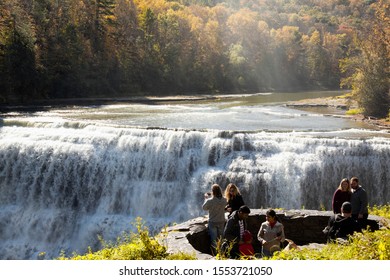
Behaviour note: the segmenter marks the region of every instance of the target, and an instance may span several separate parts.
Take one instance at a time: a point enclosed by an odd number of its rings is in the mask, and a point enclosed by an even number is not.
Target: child
[[[253,237],[252,239],[252,235],[249,230],[245,230],[243,233],[242,238],[243,243],[240,243],[239,248],[240,253],[242,256],[249,257],[254,256],[254,249],[252,243]]]

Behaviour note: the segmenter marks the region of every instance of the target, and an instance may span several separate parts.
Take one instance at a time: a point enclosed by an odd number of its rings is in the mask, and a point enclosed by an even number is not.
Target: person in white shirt
[[[262,252],[263,256],[269,257],[273,255],[274,251],[281,249],[281,244],[285,239],[284,228],[282,224],[278,220],[276,213],[272,208],[266,212],[266,221],[261,224],[257,237],[262,245]]]
[[[209,212],[208,226],[208,230],[210,238],[212,250],[214,253],[217,243],[218,239],[220,239],[223,233],[224,228],[225,224],[225,209],[226,201],[223,197],[221,187],[217,184],[213,184],[211,189],[211,193],[205,193],[205,200],[202,206],[203,210],[205,210]]]

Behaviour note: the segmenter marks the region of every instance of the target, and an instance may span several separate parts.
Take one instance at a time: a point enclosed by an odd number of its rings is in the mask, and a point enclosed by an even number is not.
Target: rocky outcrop
[[[166,228],[163,233],[159,238],[162,243],[167,246],[169,253],[183,252],[193,254],[199,259],[208,259],[212,258],[210,250],[210,243],[207,231],[207,216],[203,216]],[[326,244],[326,238],[322,231],[328,223],[329,218],[333,213],[329,211],[300,210],[281,210],[277,212],[279,220],[283,223],[285,231],[286,238],[293,240],[297,245],[322,244]],[[254,236],[256,236],[262,222],[264,222],[267,209],[252,209],[247,221],[248,228]],[[369,215],[369,225],[372,230],[379,229],[382,225],[383,217]],[[257,253],[261,251],[260,243],[254,237],[253,245]]]

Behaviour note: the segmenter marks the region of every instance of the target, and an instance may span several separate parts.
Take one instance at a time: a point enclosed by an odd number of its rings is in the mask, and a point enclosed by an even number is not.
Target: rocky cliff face
[[[209,259],[213,257],[210,251],[210,243],[207,230],[207,226],[208,216],[202,216],[174,226],[168,227],[160,237],[160,241],[167,246],[169,252],[183,252],[193,254],[199,259]],[[326,226],[330,216],[334,214],[330,211],[300,210],[281,210],[276,212],[279,219],[284,226],[286,238],[293,240],[298,245],[303,246],[311,244],[326,244],[326,238],[322,231]],[[252,233],[255,238],[260,227],[261,223],[265,221],[265,214],[268,209],[252,209],[247,221],[248,229]],[[369,224],[372,229],[377,230],[382,226],[381,221],[383,218],[377,216],[369,215]],[[260,243],[254,238],[253,245],[257,253],[261,251]]]

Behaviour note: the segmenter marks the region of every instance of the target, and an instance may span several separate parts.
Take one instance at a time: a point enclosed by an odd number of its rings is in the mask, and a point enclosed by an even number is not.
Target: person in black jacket
[[[240,192],[238,188],[235,184],[231,183],[226,187],[225,193],[225,197],[227,201],[227,205],[226,205],[225,209],[229,214],[230,217],[231,213],[237,210],[243,205],[245,205],[244,201]]]
[[[359,184],[359,179],[356,177],[352,177],[350,181],[351,181],[351,185],[352,191],[351,200],[350,200],[352,207],[352,216],[358,223],[361,229],[366,229],[367,224],[368,212],[368,199],[366,190],[361,186]]]
[[[353,235],[354,232],[359,232],[360,230],[359,224],[357,222],[352,216],[352,207],[350,202],[345,202],[342,204],[341,211],[342,213],[331,216],[329,220],[328,225],[324,230],[324,232],[327,236],[328,241],[333,241],[339,238],[347,240],[350,235]]]
[[[249,206],[243,205],[237,210],[231,213],[225,226],[223,235],[224,241],[227,246],[231,246],[230,257],[235,258],[239,257],[239,244],[244,242],[242,238],[244,232],[247,228],[246,219],[248,218],[250,211]]]

